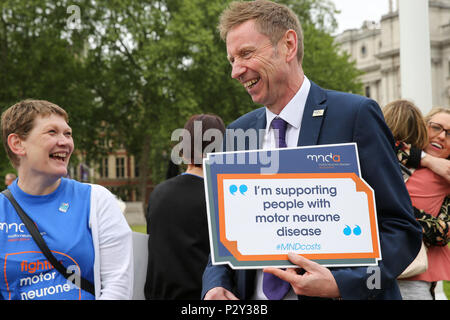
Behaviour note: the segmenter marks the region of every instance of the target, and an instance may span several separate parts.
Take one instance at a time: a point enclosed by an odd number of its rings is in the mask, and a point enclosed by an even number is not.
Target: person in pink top
[[[449,232],[450,220],[448,213],[450,187],[450,183],[446,179],[427,168],[421,167],[413,172],[413,173],[406,183],[407,188],[409,192],[413,206],[430,214],[439,220],[441,225],[441,229],[446,231],[438,241],[433,245],[428,246],[427,254],[428,258],[428,268],[425,272],[402,281],[401,290],[404,299],[434,299],[433,290],[436,282],[443,280],[450,280],[450,249],[447,244],[450,236]],[[429,142],[424,150],[427,154],[444,159],[449,159],[450,155],[450,108],[433,108],[425,118],[428,131],[428,138]]]

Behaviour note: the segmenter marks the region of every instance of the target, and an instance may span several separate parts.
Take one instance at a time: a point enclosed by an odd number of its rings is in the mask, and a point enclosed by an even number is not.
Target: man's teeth
[[[244,83],[244,87],[246,88],[250,88],[251,87],[259,81],[259,79],[254,79],[249,81],[248,81]]]

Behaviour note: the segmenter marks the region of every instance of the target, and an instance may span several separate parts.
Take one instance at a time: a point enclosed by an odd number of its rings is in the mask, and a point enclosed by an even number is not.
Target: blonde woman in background
[[[448,214],[448,197],[450,186],[445,177],[439,175],[441,172],[445,176],[445,172],[440,164],[448,163],[450,141],[447,129],[450,128],[450,118],[449,109],[443,108],[433,109],[424,120],[420,111],[413,103],[405,100],[397,100],[387,105],[383,110],[386,122],[391,129],[396,140],[397,152],[399,160],[403,165],[408,166],[410,170],[403,168],[407,188],[413,204],[415,217],[421,223],[423,230],[423,239],[428,249],[428,269],[423,273],[407,279],[398,280],[403,299],[409,300],[416,299],[430,300],[434,298],[434,288],[437,281],[446,280],[450,277],[450,255],[448,245],[450,220]],[[425,157],[429,159],[425,164],[431,164],[431,168],[438,168],[438,173],[420,165]],[[426,151],[426,156],[422,157],[422,149]]]

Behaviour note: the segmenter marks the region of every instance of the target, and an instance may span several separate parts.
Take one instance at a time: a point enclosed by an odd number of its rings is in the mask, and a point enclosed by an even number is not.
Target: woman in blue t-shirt
[[[75,272],[94,285],[94,292],[90,293],[71,283],[48,261],[35,242],[11,203],[2,193],[0,197],[0,264],[4,269],[0,276],[0,299],[18,300],[55,299],[74,299],[78,300],[101,299],[130,299],[132,294],[133,268],[131,231],[122,213],[114,196],[106,189],[98,185],[85,184],[66,178],[68,164],[74,148],[71,128],[68,124],[68,115],[62,108],[50,102],[41,100],[25,100],[10,107],[2,114],[1,121],[3,143],[9,159],[18,172],[18,177],[8,188],[18,203],[33,221],[55,258],[70,272]]]

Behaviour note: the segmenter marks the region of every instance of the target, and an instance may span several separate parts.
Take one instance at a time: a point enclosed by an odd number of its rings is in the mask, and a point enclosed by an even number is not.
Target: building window
[[[367,49],[365,45],[364,44],[361,48],[361,56],[364,57],[365,57],[367,53]]]
[[[100,167],[99,169],[100,177],[104,178],[108,178],[109,173],[108,162],[108,158],[102,158],[100,162]]]
[[[139,177],[139,167],[138,163],[135,162],[134,171],[134,175],[135,177]]]
[[[82,163],[79,166],[80,177],[81,181],[89,181],[89,171],[90,169],[86,164]]]
[[[370,86],[366,86],[365,89],[365,96],[369,98],[371,97],[371,90]]]
[[[78,174],[78,166],[74,166],[70,168],[70,177],[73,179],[77,179],[77,180],[79,179]]]
[[[124,178],[125,176],[125,158],[123,157],[117,157],[116,160],[116,178]]]

